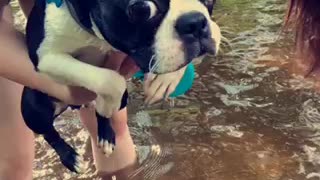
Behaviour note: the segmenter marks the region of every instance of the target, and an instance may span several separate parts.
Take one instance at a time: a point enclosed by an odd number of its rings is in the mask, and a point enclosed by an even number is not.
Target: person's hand
[[[47,76],[43,74],[36,72],[34,77],[33,84],[33,88],[38,89],[66,103],[74,105],[79,105],[86,104],[96,99],[96,94],[84,88],[78,87],[67,86],[56,82]],[[126,78],[129,78],[140,69],[135,65],[134,61],[125,54],[120,52],[113,52],[107,56],[106,59],[104,68],[112,69],[118,72]]]
[[[115,51],[114,51],[110,53],[109,57],[106,61],[104,67],[110,69],[114,70],[118,72],[127,79],[131,78],[135,73],[139,71],[139,67],[135,64],[134,60],[127,55],[121,52]]]
[[[92,101],[96,98],[96,94],[84,88],[80,87],[76,87],[64,85],[54,81],[54,80],[47,76],[36,71],[34,76],[33,74],[34,80],[33,78],[32,88],[39,90],[47,94],[64,102],[65,103],[73,105],[80,105],[88,103]]]
[[[157,75],[149,73],[145,75],[144,88],[144,92],[146,96],[145,101],[146,104],[152,104],[160,100],[168,98],[170,94],[174,92],[176,88],[184,74],[186,68],[185,67],[181,69],[174,72],[165,74]],[[135,73],[139,71],[139,67],[135,63],[132,58],[125,54],[121,52],[111,52],[110,59],[105,62],[105,67],[117,71],[127,79],[132,77]]]
[[[174,92],[177,86],[185,73],[186,67],[185,67],[176,71],[169,73],[157,75],[149,73],[145,74],[144,89],[145,94],[146,98],[145,99],[145,103],[146,105],[150,105],[156,102],[161,100],[166,99],[170,96],[170,94]]]
[[[145,75],[144,87],[144,91],[146,96],[145,101],[146,104],[152,104],[160,100],[168,98],[170,94],[174,92],[176,88],[184,74],[186,69],[185,67],[178,70],[170,73],[157,75],[149,73]],[[106,62],[104,67],[107,68],[112,69],[118,72],[122,75],[127,79],[132,77],[135,73],[139,71],[139,67],[135,63],[132,58],[125,54],[121,52],[112,52]]]

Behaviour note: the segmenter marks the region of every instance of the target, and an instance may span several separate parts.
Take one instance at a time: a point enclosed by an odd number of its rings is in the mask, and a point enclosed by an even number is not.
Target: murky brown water
[[[220,0],[216,9],[216,18],[224,33],[230,42],[231,48],[224,48],[224,53],[216,59],[208,59],[199,65],[197,80],[192,91],[182,98],[176,100],[174,108],[165,108],[159,111],[160,106],[145,110],[139,109],[137,105],[142,103],[142,97],[138,91],[132,92],[132,103],[135,107],[130,106],[130,128],[138,150],[140,166],[128,174],[125,179],[167,180],[169,179],[186,180],[289,180],[320,179],[320,113],[318,109],[320,102],[320,96],[312,90],[313,84],[307,81],[289,74],[286,69],[287,64],[292,60],[291,41],[279,35],[280,29],[285,8],[285,0]],[[36,138],[36,144],[35,179],[97,179],[93,165],[87,173],[79,177],[71,174],[61,166],[54,153],[41,138]],[[69,141],[77,146],[79,151],[84,153],[88,134],[83,130],[75,113],[69,112],[62,117],[57,126]],[[91,159],[89,152],[86,156]]]

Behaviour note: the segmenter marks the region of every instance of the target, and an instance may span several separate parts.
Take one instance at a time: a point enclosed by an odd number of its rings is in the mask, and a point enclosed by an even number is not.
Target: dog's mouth
[[[188,44],[185,40],[180,50],[182,53],[183,51],[184,56],[182,56],[183,60],[180,60],[181,64],[180,65],[176,64],[177,65],[175,68],[163,69],[162,70],[158,69],[157,64],[161,63],[161,59],[156,59],[158,58],[151,47],[146,48],[142,48],[131,53],[130,55],[134,60],[135,58],[135,62],[143,72],[151,72],[157,74],[161,74],[175,71],[180,69],[184,67],[193,61],[193,60],[198,58],[207,54],[215,55],[216,54],[216,50],[215,43],[212,39],[201,39],[196,41],[190,42],[189,40]]]
[[[214,40],[210,39],[202,39],[204,40],[200,40],[200,53],[199,55],[201,56],[205,54],[216,55],[216,42],[215,44]]]
[[[142,71],[147,72],[151,72],[151,71],[156,74],[161,74],[175,71],[180,69],[192,62],[193,60],[198,58],[207,54],[215,55],[216,53],[216,45],[213,39],[209,38],[200,38],[197,40],[195,40],[179,39],[182,43],[179,49],[180,52],[184,54],[183,56],[177,56],[177,58],[181,58],[180,62],[182,62],[179,64],[177,63],[175,68],[162,69],[158,69],[157,64],[159,65],[159,62],[164,62],[167,60],[156,59],[158,58],[155,53],[154,55],[154,51],[153,47],[149,47],[141,48],[130,51],[130,55],[134,60],[135,58],[135,62],[139,67]],[[179,59],[175,60],[179,61]]]
[[[186,64],[190,63],[192,61],[197,58],[206,54],[215,55],[216,53],[216,47],[215,42],[211,39],[204,38],[196,41],[190,42],[192,43],[184,41],[184,46],[186,57]]]

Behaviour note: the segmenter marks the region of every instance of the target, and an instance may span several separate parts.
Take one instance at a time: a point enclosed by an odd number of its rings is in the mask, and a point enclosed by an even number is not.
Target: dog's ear
[[[203,2],[205,6],[206,6],[208,10],[210,15],[212,15],[214,6],[216,4],[216,0],[201,0],[201,2]]]
[[[94,0],[66,0],[67,5],[71,14],[76,21],[87,30],[90,31],[91,31],[92,25],[90,17],[90,10],[93,3],[92,1],[96,1]]]
[[[210,15],[214,14],[213,13],[213,9],[216,3],[216,0],[208,0],[208,6],[207,4]]]

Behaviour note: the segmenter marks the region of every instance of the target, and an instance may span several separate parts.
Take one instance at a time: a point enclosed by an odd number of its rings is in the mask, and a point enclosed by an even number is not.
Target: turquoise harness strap
[[[50,3],[55,3],[58,8],[62,6],[63,2],[63,0],[47,0],[48,5]]]
[[[191,62],[187,67],[185,71],[184,75],[177,86],[175,90],[170,96],[172,98],[180,96],[186,93],[192,87],[195,77],[195,69],[193,64]],[[138,71],[133,77],[134,78],[144,80],[144,74],[142,71]]]

